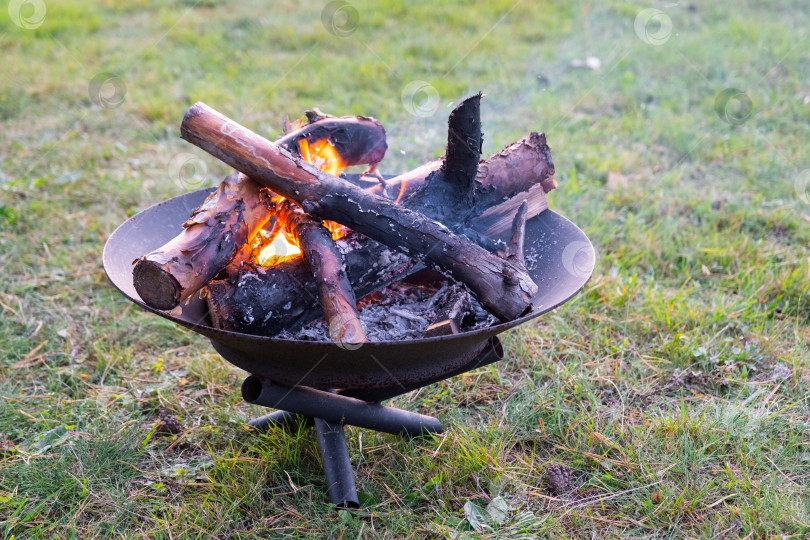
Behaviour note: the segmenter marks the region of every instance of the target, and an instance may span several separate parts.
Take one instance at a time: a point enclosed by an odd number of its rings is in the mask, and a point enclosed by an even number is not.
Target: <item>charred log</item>
[[[288,127],[293,130],[286,133],[274,143],[286,148],[295,155],[301,157],[299,142],[305,140],[312,144],[319,140],[326,139],[334,146],[346,166],[365,164],[373,168],[383,160],[387,149],[386,134],[383,126],[373,117],[354,116],[344,117],[334,117],[316,110],[306,111],[306,121],[301,121]]]

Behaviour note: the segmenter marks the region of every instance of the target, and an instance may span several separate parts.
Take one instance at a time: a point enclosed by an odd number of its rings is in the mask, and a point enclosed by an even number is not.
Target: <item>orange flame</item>
[[[301,251],[298,245],[283,230],[270,241],[271,234],[264,231],[256,235],[253,245],[254,249],[259,250],[256,261],[260,266],[271,266],[290,258],[300,255]],[[334,146],[328,139],[319,139],[310,144],[306,139],[301,139],[298,143],[302,158],[309,163],[330,174],[337,176],[345,169],[346,165]],[[331,231],[334,239],[338,239],[345,235],[346,228],[337,223],[329,221],[323,221],[326,228]]]
[[[336,176],[340,174],[345,168],[345,164],[332,143],[327,139],[320,139],[314,142],[310,145],[306,139],[302,139],[298,143],[303,159],[309,163],[314,165],[323,171]]]
[[[395,201],[395,204],[399,204],[405,193],[406,189],[407,180],[403,180],[400,184],[400,188],[399,193]]]

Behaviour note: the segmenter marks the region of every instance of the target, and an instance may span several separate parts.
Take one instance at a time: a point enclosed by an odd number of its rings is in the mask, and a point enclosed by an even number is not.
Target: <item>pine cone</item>
[[[167,433],[175,435],[182,433],[184,429],[177,417],[172,415],[164,409],[160,409],[158,412],[158,416],[161,423],[157,429],[158,432]]]
[[[563,493],[568,490],[573,479],[573,471],[569,468],[563,465],[557,464],[553,464],[546,467],[546,477],[545,481],[547,489],[553,494],[558,495]]]

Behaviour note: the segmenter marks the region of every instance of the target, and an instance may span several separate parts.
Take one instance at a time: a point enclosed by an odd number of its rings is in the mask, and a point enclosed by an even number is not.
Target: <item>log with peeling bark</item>
[[[346,181],[323,172],[302,161],[283,148],[274,144],[202,103],[197,103],[188,110],[181,126],[181,136],[270,189],[299,203],[306,212],[318,218],[336,221],[389,246],[413,254],[423,254],[467,285],[484,307],[501,320],[512,320],[529,311],[537,286],[532,280],[523,264],[496,256],[464,236],[454,234],[446,227],[420,213],[398,206],[392,201],[369,193]]]
[[[280,224],[296,241],[317,285],[320,300],[328,326],[330,339],[336,343],[349,345],[362,343],[367,341],[357,310],[355,295],[346,273],[344,257],[337,247],[331,233],[321,222],[310,217],[295,203],[288,199],[276,203],[274,213]]]
[[[266,206],[273,195],[242,175],[232,175],[226,179],[184,226],[181,234],[160,248],[136,261],[133,276],[135,288],[145,303],[157,309],[170,310],[199,290],[228,265],[251,260],[255,255],[250,243],[255,235],[273,217]],[[278,139],[276,143],[300,155],[299,142],[304,139],[311,143],[324,138],[335,146],[345,166],[367,164],[372,170],[383,158],[387,148],[384,127],[372,117],[335,117],[315,111],[307,111],[307,121]]]
[[[165,310],[172,309],[211,280],[264,225],[270,217],[269,208],[272,193],[253,182],[240,181],[241,174],[235,173],[224,180],[220,185],[191,216],[183,225],[183,231],[168,243],[134,262],[133,277],[134,287],[144,302],[153,307]]]

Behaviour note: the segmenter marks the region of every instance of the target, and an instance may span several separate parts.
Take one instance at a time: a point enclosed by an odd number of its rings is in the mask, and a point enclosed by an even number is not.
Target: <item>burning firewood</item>
[[[331,232],[320,222],[308,216],[303,210],[290,200],[284,200],[275,204],[275,214],[279,222],[295,239],[319,289],[319,296],[329,328],[329,335],[333,342],[348,345],[357,344],[367,341],[357,311],[355,295],[346,273],[344,258],[334,243]]]
[[[336,221],[385,244],[408,253],[423,254],[465,284],[488,310],[503,320],[513,320],[528,311],[537,288],[522,263],[498,257],[462,235],[454,234],[444,225],[420,213],[396,205],[393,201],[367,192],[348,182],[315,168],[276,145],[229,119],[202,103],[197,103],[188,111],[181,126],[181,136],[278,193],[299,203],[306,212],[318,218]]]
[[[361,116],[349,117],[334,117],[316,109],[307,111],[304,118],[298,120],[295,124],[287,126],[288,132],[274,143],[282,146],[323,170],[332,174],[339,174],[343,167],[324,167],[313,159],[307,159],[309,153],[317,150],[317,145],[327,143],[333,148],[339,161],[346,165],[365,164],[369,166],[364,175],[375,175],[375,178],[382,179],[375,169],[385,156],[387,145],[385,131],[382,125],[374,118]],[[321,152],[319,158],[324,159]]]
[[[259,335],[274,336],[283,330],[295,331],[323,314],[317,300],[318,288],[300,257],[271,266],[254,264],[230,265],[227,278],[211,282],[205,295],[214,327]],[[480,216],[472,209],[468,225],[479,233],[494,236],[508,230],[518,207],[524,200],[528,202],[527,217],[532,217],[549,207],[544,190],[554,188],[554,167],[544,134],[533,133],[479,163],[474,195]],[[423,268],[416,258],[408,257],[354,231],[350,231],[336,243],[347,259],[347,275],[358,298]],[[441,168],[443,160],[437,160],[388,180],[389,189],[403,205],[423,186],[427,177]],[[370,191],[380,194],[384,192],[382,186],[372,186]]]
[[[268,205],[274,194],[241,175],[230,175],[184,225],[183,232],[167,244],[136,261],[133,276],[135,288],[145,303],[157,309],[170,310],[203,287],[234,259],[240,262],[254,258],[251,242],[272,217]],[[319,112],[307,111],[307,120],[277,140],[276,144],[300,155],[306,155],[312,148],[324,146],[333,151],[333,162],[326,163],[332,172],[339,173],[345,166],[365,164],[373,169],[383,159],[387,146],[384,127],[372,117],[333,117]]]

